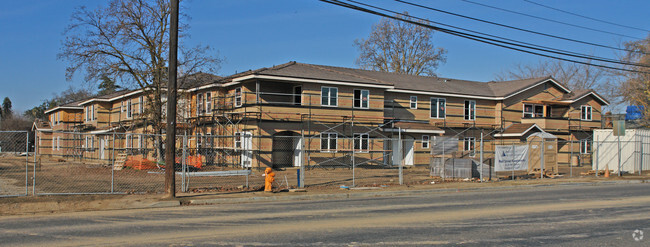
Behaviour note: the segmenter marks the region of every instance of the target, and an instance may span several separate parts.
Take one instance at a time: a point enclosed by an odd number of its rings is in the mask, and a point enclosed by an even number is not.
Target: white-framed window
[[[476,101],[472,100],[467,100],[465,101],[464,112],[464,119],[467,120],[475,120],[476,116]]]
[[[475,155],[475,138],[473,137],[465,137],[464,140],[464,144],[463,146],[465,151],[469,152],[469,156],[472,157],[476,156]]]
[[[141,135],[137,135],[137,148],[140,149],[143,147],[142,142],[142,137]]]
[[[590,143],[589,139],[582,139],[584,140],[580,140],[580,153],[583,154],[587,154],[591,153],[591,141]]]
[[[235,89],[235,106],[238,107],[242,106],[243,103],[242,98],[242,89],[243,88],[239,87]]]
[[[126,134],[125,141],[125,148],[132,148],[132,134]]]
[[[142,114],[144,111],[144,96],[140,96],[139,99],[139,114]]]
[[[85,112],[85,121],[90,121],[90,111],[89,106],[85,106],[84,108]]]
[[[208,114],[212,112],[212,101],[211,96],[212,96],[211,92],[207,92],[206,94],[205,92],[205,113],[209,113]]]
[[[430,141],[429,143],[430,137],[427,135],[423,135],[422,138],[422,148],[424,149],[428,149],[429,147]]]
[[[323,86],[322,88],[321,86],[321,105],[324,106],[334,107],[338,106],[338,88],[334,87],[327,87]]]
[[[369,135],[365,133],[358,133],[354,134],[354,151],[357,152],[368,152],[369,150]]]
[[[54,125],[55,123],[54,118],[54,114],[50,114],[50,121],[51,125]]]
[[[129,118],[132,118],[132,113],[133,115],[132,108],[132,101],[133,100],[129,99],[128,98],[126,106],[127,108],[127,116],[125,117]]]
[[[369,107],[369,90],[354,89],[353,92],[353,107],[355,108],[368,109]]]
[[[293,89],[293,101],[294,105],[301,105],[302,103],[302,86],[298,85],[300,86],[294,86]]]
[[[524,104],[523,111],[523,117],[526,118],[541,118],[545,115],[543,115],[544,109],[543,105],[529,104]]]
[[[56,150],[56,137],[52,137],[52,144],[51,146],[52,150]]]
[[[197,94],[196,103],[197,108],[196,113],[197,116],[199,116],[203,114],[204,112],[204,104],[203,95],[204,94],[201,93]]]
[[[588,121],[592,120],[592,107],[588,105],[585,105],[581,106],[581,120],[588,120]]]
[[[446,116],[446,99],[442,98],[431,98],[430,101],[431,99],[430,117],[433,118],[440,119],[444,119]]]
[[[410,96],[410,109],[417,109],[417,96]]]
[[[121,105],[120,106],[121,112],[126,112],[125,102],[123,101],[121,101]]]
[[[321,151],[328,152],[333,152],[337,150],[337,140],[338,136],[337,133],[324,132],[322,133],[321,134]]]
[[[240,132],[236,132],[234,138],[234,147],[235,149],[239,149],[242,148],[242,133]]]
[[[90,145],[91,145],[90,142],[90,136],[85,136],[85,143],[84,145],[85,149],[89,149],[91,148]]]
[[[56,144],[57,148],[55,149],[60,150],[61,148],[61,137],[59,137],[61,136],[57,137],[57,140]]]

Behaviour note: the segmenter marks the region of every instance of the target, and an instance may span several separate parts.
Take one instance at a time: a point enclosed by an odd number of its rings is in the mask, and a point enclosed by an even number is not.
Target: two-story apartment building
[[[602,106],[609,103],[594,91],[572,91],[551,77],[499,82],[481,82],[410,75],[290,62],[282,65],[244,72],[222,78],[203,74],[182,88],[182,117],[188,123],[182,133],[189,135],[190,150],[203,154],[206,164],[252,167],[286,167],[301,164],[314,165],[385,164],[425,165],[430,163],[432,144],[440,137],[458,137],[458,153],[464,157],[474,157],[480,136],[490,139],[521,135],[526,133],[511,133],[521,125],[532,124],[567,141],[584,141],[584,145],[560,146],[559,163],[568,163],[570,152],[589,154],[591,130],[600,126]],[[90,99],[79,104],[83,111],[83,127],[79,131],[92,132],[113,130],[117,128],[126,133],[149,133],[145,124],[134,120],[147,109],[145,92],[135,90],[116,95]]]

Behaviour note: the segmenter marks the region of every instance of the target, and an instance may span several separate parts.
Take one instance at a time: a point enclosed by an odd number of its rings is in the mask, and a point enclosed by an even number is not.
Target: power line
[[[397,17],[378,12],[355,5],[346,3],[336,0],[319,0],[319,1],[351,9],[376,15],[383,17],[405,22],[431,29],[441,32],[460,37],[480,42],[497,46],[504,48],[544,57],[556,59],[569,62],[604,68],[615,70],[638,73],[650,73],[650,72],[646,72],[629,69],[589,63],[550,55],[513,47],[506,45],[495,42],[489,41],[484,38],[469,34],[447,29],[433,26],[431,25]]]
[[[644,67],[650,67],[650,65],[622,62],[618,60],[583,54],[549,47],[537,45],[519,41],[496,36],[456,27],[452,26],[451,27],[480,34],[491,37],[495,37],[499,39],[517,42],[520,44],[498,40],[460,32],[454,30],[446,29],[450,31],[457,32],[464,35],[492,42],[496,42],[528,49],[536,50],[544,52],[567,56],[610,63]],[[346,1],[372,8],[398,15],[405,16],[423,21],[429,23],[441,24],[445,26],[451,26],[406,14],[402,14],[395,11],[360,2],[353,0],[346,0]],[[531,47],[533,46],[536,46],[540,48]]]
[[[528,0],[523,0],[523,1],[536,5],[546,8],[554,10],[560,12],[576,16],[595,21],[612,25],[641,31],[650,32],[650,30],[634,27],[621,24],[615,23],[608,21],[590,17],[583,15],[563,10],[553,7],[549,6],[539,3]]]
[[[469,3],[489,8],[500,10],[506,12],[525,16],[550,22],[561,24],[593,31],[598,32],[610,34],[618,36],[631,38],[639,40],[643,38],[636,37],[607,31],[600,30],[593,28],[583,26],[564,22],[559,21],[542,17],[532,15],[515,11],[502,8],[489,5],[471,1],[469,0],[459,0]]]
[[[463,18],[490,24],[507,28],[539,35],[549,37],[563,40],[573,42],[595,46],[605,48],[622,51],[629,52],[634,52],[638,53],[638,51],[629,50],[621,48],[615,47],[589,42],[568,38],[563,37],[535,31],[503,24],[481,19],[463,15],[439,9],[431,7],[413,3],[401,0],[393,0],[395,1],[409,5],[434,11]]]

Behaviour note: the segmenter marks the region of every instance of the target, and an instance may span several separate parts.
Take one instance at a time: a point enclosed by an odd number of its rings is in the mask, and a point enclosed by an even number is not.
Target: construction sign
[[[528,145],[495,145],[495,171],[513,171],[528,170]]]

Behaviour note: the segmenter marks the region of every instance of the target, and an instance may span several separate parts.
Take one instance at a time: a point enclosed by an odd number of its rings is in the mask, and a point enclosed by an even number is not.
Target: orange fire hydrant
[[[265,192],[272,192],[272,183],[274,182],[275,178],[275,174],[272,170],[272,168],[268,167],[270,168],[266,168],[265,173],[263,176],[265,176]]]

